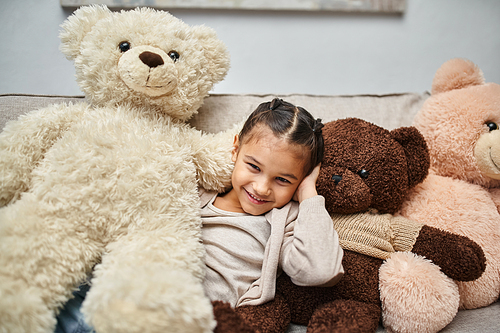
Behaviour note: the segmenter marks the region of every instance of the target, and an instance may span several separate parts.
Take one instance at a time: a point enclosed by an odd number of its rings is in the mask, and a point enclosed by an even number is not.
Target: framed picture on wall
[[[96,1],[88,0],[60,0],[63,7],[78,7],[83,5],[96,4],[104,4],[111,8],[131,8],[141,6],[153,7],[163,9],[187,8],[200,9],[228,9],[251,10],[288,10],[311,11],[335,11],[358,12],[389,13],[403,13],[406,6],[406,0],[271,0],[169,0],[100,0]]]

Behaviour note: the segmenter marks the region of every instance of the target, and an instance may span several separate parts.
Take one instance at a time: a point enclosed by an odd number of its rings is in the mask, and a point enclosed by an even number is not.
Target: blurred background
[[[406,0],[405,12],[398,14],[380,14],[354,12],[194,9],[168,9],[171,13],[191,25],[203,24],[212,27],[226,44],[231,54],[231,69],[226,79],[215,87],[213,93],[296,93],[319,94],[380,94],[406,92],[421,92],[430,90],[433,76],[442,63],[454,57],[468,58],[481,67],[488,81],[500,83],[500,0]],[[59,0],[0,0],[0,94],[15,93],[82,95],[75,81],[73,64],[59,52],[59,25],[75,10],[62,7]]]

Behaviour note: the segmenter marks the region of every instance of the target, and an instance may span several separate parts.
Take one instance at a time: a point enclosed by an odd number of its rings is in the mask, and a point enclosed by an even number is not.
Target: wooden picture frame
[[[248,10],[271,10],[294,11],[325,11],[348,12],[396,13],[403,13],[406,6],[406,0],[100,0],[96,1],[88,0],[60,0],[62,6],[74,8],[84,5],[95,4],[102,4],[106,5],[110,8],[132,8],[140,6],[146,6],[161,9],[225,9]]]

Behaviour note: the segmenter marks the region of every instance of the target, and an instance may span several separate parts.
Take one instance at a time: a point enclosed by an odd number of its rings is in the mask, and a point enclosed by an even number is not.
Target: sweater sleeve
[[[411,251],[412,248],[419,234],[422,224],[407,218],[400,216],[394,216],[390,214],[379,214],[375,211],[370,212],[353,214],[332,214],[332,219],[334,227],[339,234],[340,244],[344,249],[382,259],[387,259],[396,251]]]
[[[344,272],[342,265],[343,250],[340,246],[338,234],[335,230],[331,219],[324,205],[324,198],[321,196],[316,196],[305,200],[299,205],[299,213],[297,219],[287,224],[285,231],[285,235],[281,250],[280,263],[283,270],[291,279],[296,285],[305,286],[333,285],[341,278]]]
[[[394,238],[393,242],[395,251],[407,252],[411,251],[417,239],[423,224],[407,218],[402,216],[395,216],[392,218],[391,229],[393,230]]]

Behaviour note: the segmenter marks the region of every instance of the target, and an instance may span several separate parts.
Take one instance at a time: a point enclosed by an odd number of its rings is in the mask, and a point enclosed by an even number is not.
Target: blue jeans
[[[88,284],[82,284],[77,291],[73,292],[74,298],[68,301],[57,317],[57,324],[54,333],[94,333],[95,331],[85,323],[83,316],[80,310],[86,294],[90,287]]]

